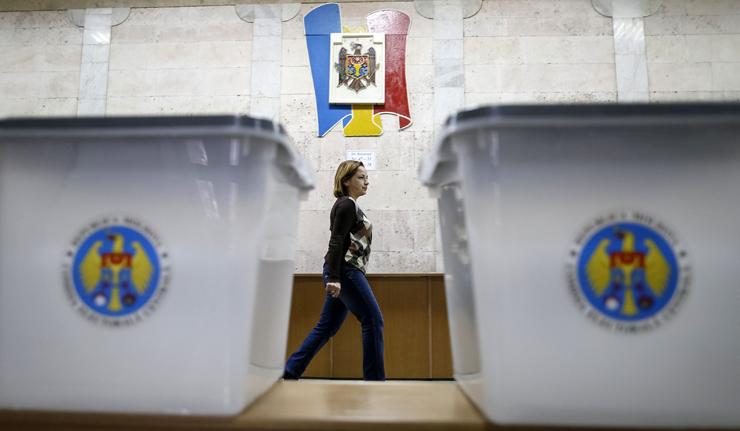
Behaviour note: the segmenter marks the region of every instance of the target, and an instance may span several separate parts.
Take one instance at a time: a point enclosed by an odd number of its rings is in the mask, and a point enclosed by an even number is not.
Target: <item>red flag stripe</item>
[[[411,125],[411,122],[405,73],[406,40],[410,23],[410,17],[401,11],[391,10],[381,10],[366,16],[369,32],[385,33],[385,104],[373,106],[373,114],[390,113],[398,115],[400,128],[403,129]]]

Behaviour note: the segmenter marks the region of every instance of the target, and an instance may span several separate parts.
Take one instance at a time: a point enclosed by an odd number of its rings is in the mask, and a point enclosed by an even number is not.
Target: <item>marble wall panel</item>
[[[155,72],[146,69],[134,70],[109,70],[109,76],[108,97],[127,97],[146,96],[154,94],[154,80],[151,75]]]
[[[311,252],[300,250],[296,250],[295,259],[295,272],[299,274],[304,273],[314,274],[322,272],[323,256],[316,252]]]
[[[324,253],[326,252],[330,235],[329,222],[331,204],[322,210],[303,210],[299,219],[298,230],[300,233],[298,236],[297,250],[311,253],[319,257],[323,257]],[[320,272],[320,268],[315,270]]]
[[[282,23],[282,36],[284,41],[288,39],[299,39],[303,40],[305,34],[303,21],[305,14],[309,12],[319,5],[313,4],[301,3],[297,16],[290,20]]]
[[[63,27],[70,25],[66,17],[66,13],[58,11],[36,11],[34,12],[4,12],[0,13],[0,28],[8,28],[12,29],[23,28],[40,28]]]
[[[280,120],[290,133],[311,132],[316,133],[317,123],[317,119],[315,109],[315,103],[313,94],[309,95],[282,95],[281,98]]]
[[[713,56],[712,39],[718,36],[700,35],[694,35],[690,36],[682,35],[661,35],[646,38],[646,47],[647,59],[649,63],[671,63],[694,62],[711,62]]]
[[[725,100],[721,92],[703,91],[651,91],[650,98],[651,102],[659,103],[676,102],[705,102],[721,100]]]
[[[687,14],[692,15],[720,15],[724,16],[729,14],[736,15],[740,15],[740,2],[733,0],[686,0],[686,5],[685,9]]]
[[[497,64],[518,64],[522,63],[522,46],[520,38],[506,37],[466,37],[464,43],[464,60],[466,65]]]
[[[9,117],[18,116],[22,117],[43,116],[68,116],[73,114],[77,108],[77,97],[57,98],[45,98],[39,99],[23,97],[19,98],[3,98],[0,104],[0,117]]]
[[[417,211],[411,211],[409,215],[413,221],[413,227],[414,249],[421,252],[437,252],[439,250],[436,244],[436,226],[437,222],[436,215],[436,210],[421,210]]]
[[[727,35],[708,36],[703,39],[709,39],[708,44],[703,47],[705,50],[707,45],[711,46],[711,61],[716,62],[740,62],[740,34],[729,34]],[[701,50],[703,46],[694,46],[694,50]],[[740,21],[740,14],[738,17],[738,21]]]
[[[313,169],[317,169],[320,164],[321,157],[318,151],[316,151],[317,145],[314,141],[314,134],[307,132],[295,132],[291,133],[291,137],[299,152],[309,163]]]
[[[649,66],[649,79],[651,91],[712,91],[712,67],[711,63],[656,63]]]
[[[686,0],[661,0],[659,8],[655,15],[667,16],[684,15],[686,14]]]
[[[79,71],[63,71],[61,72],[44,72],[41,79],[44,84],[41,94],[49,98],[67,98],[74,97],[78,94],[79,84],[77,80],[79,75]]]
[[[346,147],[347,139],[343,135],[341,128],[338,127],[331,131],[320,140],[314,140],[315,149],[320,155],[320,163],[317,168],[327,174],[333,175],[337,167],[346,157]],[[367,137],[369,138],[354,138],[355,141],[370,140],[375,138]]]
[[[722,91],[740,91],[740,62],[728,63],[712,63],[712,82],[713,90]]]
[[[563,36],[559,37],[520,37],[521,57],[523,63],[554,63],[571,64],[614,63],[614,47],[612,37],[608,36]]]
[[[589,1],[573,0],[552,0],[548,1],[534,0],[497,0],[484,2],[481,14],[507,17],[550,16],[576,16],[591,17],[595,12]]]
[[[174,7],[152,8],[132,8],[130,18],[140,24],[171,25],[194,24],[217,23],[238,23],[243,21],[235,14],[233,6],[208,6],[204,7]]]
[[[20,48],[16,48],[11,45],[0,47],[4,51],[2,56],[0,56],[0,69],[7,73],[8,72],[31,72],[39,70],[42,61],[43,53],[43,49]],[[77,61],[79,64],[79,59]]]
[[[255,61],[254,65],[259,64],[259,69],[253,71],[251,78],[251,94],[255,97],[279,97],[282,83],[281,66],[279,61]]]
[[[248,114],[247,109],[250,100],[249,96],[142,96],[130,97],[109,95],[107,106],[107,115],[183,115],[206,114]]]
[[[434,130],[435,126],[433,119],[434,118],[432,109],[429,108],[433,106],[433,95],[429,93],[411,93],[409,96],[409,104],[414,122],[414,130]]]
[[[368,265],[368,272],[398,273],[411,272],[421,273],[430,272],[438,272],[436,265],[436,257],[434,252],[426,252],[416,251],[412,252],[394,251],[380,251],[372,253],[370,261]]]
[[[348,138],[343,136],[341,131],[331,132],[315,145],[320,145],[321,162],[320,170],[333,174],[338,164],[346,158],[346,152],[352,150],[373,151],[376,157],[374,170],[369,170],[370,184],[374,189],[373,180],[377,171],[400,171],[413,169],[413,159],[412,148],[403,145],[400,141],[400,137],[406,133],[393,130],[393,116],[383,116],[381,120],[384,127],[389,128],[379,137],[358,137]]]
[[[407,65],[406,70],[408,92],[412,94],[423,93],[434,93],[434,66],[430,64],[425,64],[423,65]]]
[[[3,99],[11,99],[24,98],[35,99],[34,95],[43,95],[45,83],[44,72],[4,72],[0,74],[0,93]]]
[[[407,37],[407,44],[406,61],[407,67],[413,65],[430,65],[433,61],[433,41],[428,37]],[[418,17],[414,17],[417,19],[422,19]]]
[[[302,95],[312,95],[313,83],[310,67],[308,65],[300,66],[290,66],[282,65],[281,72],[282,94],[287,95],[295,94]]]
[[[613,91],[615,87],[615,72],[613,64],[523,64],[519,65],[472,65],[466,68],[466,93],[484,92],[488,93],[553,92],[580,92],[589,91],[598,92]]]
[[[508,26],[508,19],[498,16],[491,15],[490,13],[485,13],[483,10],[472,17],[465,19],[463,24],[464,34],[465,38],[474,37],[501,37],[509,35]],[[491,2],[483,2],[483,8],[485,8]]]
[[[335,200],[333,193],[333,185],[334,171],[322,171],[314,170],[315,187],[309,194],[306,200],[301,203],[300,211],[313,210],[319,211],[328,209],[330,209]],[[324,229],[320,225],[319,228]]]
[[[70,23],[64,11],[51,11],[47,12],[0,12],[0,116],[73,115],[76,111],[76,105],[82,50],[82,31]]]
[[[436,202],[429,198],[427,190],[421,185],[416,176],[416,172],[400,171],[375,171],[372,176],[373,180],[373,187],[377,192],[369,194],[363,198],[363,206],[369,209],[382,210],[434,210],[436,207]]]
[[[737,15],[702,15],[696,16],[691,15],[681,18],[681,34],[715,34],[740,33],[740,20]]]
[[[646,39],[651,96],[651,100],[660,102],[672,101],[733,100],[733,92],[736,85],[737,65],[740,60],[740,9],[737,2],[714,1],[670,0],[661,7],[656,14],[645,19]]]
[[[470,109],[482,106],[498,104],[521,104],[544,103],[601,103],[616,102],[616,91],[582,92],[556,91],[551,91],[547,92],[491,93],[466,93],[466,108]]]
[[[413,211],[377,211],[377,224],[374,224],[374,243],[375,241],[375,230],[377,225],[377,236],[380,241],[374,249],[374,251],[390,251],[411,252],[415,250],[414,233],[416,222],[413,218]]]
[[[308,53],[305,38],[301,37],[302,38],[284,38],[282,41],[282,65],[295,67],[298,66],[309,66]]]
[[[596,36],[611,35],[613,31],[611,19],[597,15],[588,17],[574,16],[565,16],[554,18],[532,18],[528,17],[518,18],[507,18],[507,36]]]
[[[646,36],[667,35],[682,35],[682,17],[680,16],[664,15],[657,13],[655,14],[644,18],[644,27]]]
[[[400,134],[399,139],[399,143],[402,147],[411,149],[413,158],[412,160],[413,170],[417,170],[420,163],[424,156],[431,150],[433,143],[433,133],[431,130],[423,131],[424,130],[416,131],[408,130]]]

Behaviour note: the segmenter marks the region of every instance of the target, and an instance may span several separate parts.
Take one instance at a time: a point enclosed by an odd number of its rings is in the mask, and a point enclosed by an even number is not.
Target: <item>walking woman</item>
[[[369,258],[372,235],[372,225],[357,203],[358,198],[366,194],[369,183],[367,173],[362,162],[347,159],[338,166],[334,180],[334,195],[336,199],[330,214],[330,227],[331,233],[328,249],[324,259],[323,278],[326,293],[325,300],[318,323],[305,339],[299,349],[291,355],[286,364],[283,378],[288,379],[299,379],[314,356],[339,329],[350,311],[358,318],[362,329],[363,359],[363,375],[365,380],[385,380],[383,338],[383,319],[380,309],[365,275],[365,268]]]

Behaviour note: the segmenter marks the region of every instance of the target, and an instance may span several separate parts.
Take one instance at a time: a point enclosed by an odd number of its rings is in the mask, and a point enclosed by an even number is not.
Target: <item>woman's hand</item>
[[[340,294],[341,289],[341,285],[340,282],[328,282],[326,285],[326,292],[334,298],[338,298]]]

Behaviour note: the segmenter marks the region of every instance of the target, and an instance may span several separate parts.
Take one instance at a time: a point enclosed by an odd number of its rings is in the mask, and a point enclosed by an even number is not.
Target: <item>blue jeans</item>
[[[285,378],[299,378],[303,373],[314,356],[331,337],[335,335],[346,318],[348,310],[352,312],[360,322],[362,330],[363,356],[363,375],[365,380],[385,380],[383,336],[383,318],[379,307],[364,273],[351,265],[345,264],[341,266],[341,290],[338,298],[334,298],[327,293],[318,323],[305,339],[299,349],[291,355],[285,366]],[[323,270],[324,287],[328,281],[328,268],[325,263]]]

